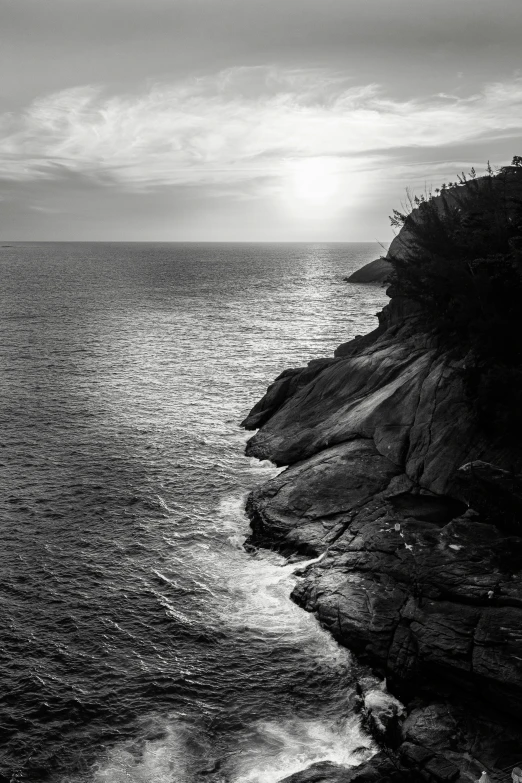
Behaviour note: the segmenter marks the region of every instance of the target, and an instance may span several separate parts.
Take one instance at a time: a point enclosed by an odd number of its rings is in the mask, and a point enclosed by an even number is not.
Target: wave
[[[151,722],[161,736],[122,743],[111,749],[92,771],[90,779],[93,783],[210,783],[274,783],[316,762],[329,761],[349,767],[359,764],[376,753],[376,748],[355,717],[332,720],[312,720],[296,717],[284,720],[257,721],[247,725],[230,737],[225,745],[198,726],[172,717],[163,720],[158,716]]]

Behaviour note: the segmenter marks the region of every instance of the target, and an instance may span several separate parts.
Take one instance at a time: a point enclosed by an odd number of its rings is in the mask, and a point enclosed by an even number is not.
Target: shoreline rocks
[[[345,279],[348,283],[359,283],[368,284],[379,283],[383,284],[389,281],[392,271],[391,265],[385,257],[380,257],[358,269]]]
[[[431,339],[415,329],[415,309],[393,295],[375,332],[341,346],[336,356],[281,375],[243,423],[247,429],[261,427],[247,445],[247,454],[289,467],[250,495],[246,508],[252,524],[251,544],[320,558],[304,569],[291,598],[315,615],[321,624],[388,683],[390,692],[406,705],[407,717],[388,735],[386,746],[399,749],[386,759],[396,770],[376,771],[373,759],[355,772],[320,766],[292,777],[287,782],[396,779],[437,781],[474,780],[487,767],[493,777],[507,759],[522,760],[522,532],[519,521],[522,451],[507,451],[478,430],[464,398],[459,362],[437,350]]]

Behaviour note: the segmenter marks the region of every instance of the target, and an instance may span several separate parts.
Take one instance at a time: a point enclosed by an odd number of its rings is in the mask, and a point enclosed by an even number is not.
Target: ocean
[[[356,764],[375,750],[353,709],[353,661],[314,620],[289,600],[297,566],[270,552],[249,553],[242,547],[249,528],[243,510],[247,491],[279,472],[273,465],[246,458],[240,421],[280,371],[332,353],[338,344],[377,326],[375,315],[387,299],[381,287],[348,285],[342,277],[383,252],[378,243],[315,244],[21,243],[0,247],[0,379],[0,780],[111,783],[272,783],[319,759]]]

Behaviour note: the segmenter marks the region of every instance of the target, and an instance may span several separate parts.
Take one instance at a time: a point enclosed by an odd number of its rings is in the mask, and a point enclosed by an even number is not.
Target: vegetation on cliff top
[[[404,212],[394,211],[391,221],[395,227],[400,227],[408,239],[408,251],[389,257],[393,268],[393,282],[396,291],[419,305],[419,325],[435,334],[442,348],[466,359],[464,372],[468,398],[483,427],[504,440],[522,432],[522,157],[516,156],[511,165],[494,172],[489,165],[486,176],[478,177],[473,169],[467,178],[463,173],[457,182],[420,198],[410,198]]]

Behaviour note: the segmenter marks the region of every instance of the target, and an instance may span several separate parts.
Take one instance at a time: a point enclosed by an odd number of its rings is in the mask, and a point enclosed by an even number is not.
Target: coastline
[[[522,603],[518,564],[510,552],[522,544],[521,538],[483,519],[472,503],[478,496],[467,466],[490,465],[489,471],[515,469],[514,458],[478,432],[465,408],[457,361],[438,352],[428,336],[419,334],[415,324],[415,307],[390,289],[391,300],[380,315],[378,329],[339,347],[335,356],[281,374],[244,422],[245,429],[260,429],[247,445],[247,454],[287,468],[251,494],[246,507],[252,525],[251,545],[320,559],[304,569],[291,598],[306,610],[314,613],[323,627],[387,682],[390,694],[403,702],[406,710],[392,712],[387,728],[374,731],[384,750],[364,766],[348,770],[321,764],[288,778],[288,782],[395,779],[437,781],[476,780],[485,768],[493,779],[503,780],[504,770],[522,759],[518,716],[522,702],[520,683]]]

